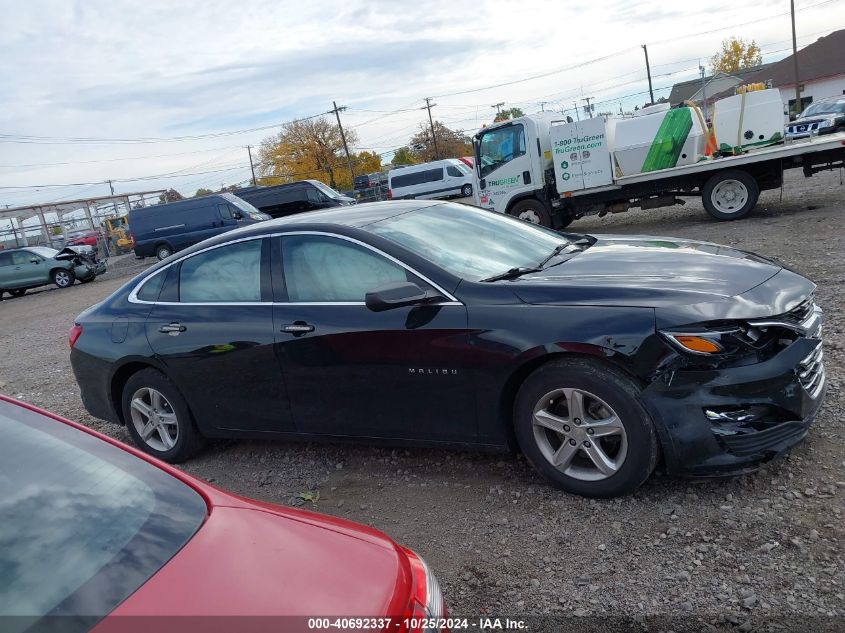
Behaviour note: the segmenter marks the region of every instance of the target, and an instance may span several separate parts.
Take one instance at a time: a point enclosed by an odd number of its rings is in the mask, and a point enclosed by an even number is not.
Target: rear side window
[[[430,169],[418,171],[411,173],[393,176],[391,179],[391,188],[398,188],[438,181],[443,179],[443,168]]]
[[[181,264],[179,283],[180,302],[195,303],[218,302],[261,302],[261,261],[262,239],[253,239],[228,245],[197,254],[186,259]]]
[[[164,281],[165,275],[167,271],[161,271],[145,281],[138,291],[136,295],[139,300],[153,302],[157,301]]]
[[[11,253],[4,253],[0,252],[0,266],[8,266],[12,265],[12,258]]]

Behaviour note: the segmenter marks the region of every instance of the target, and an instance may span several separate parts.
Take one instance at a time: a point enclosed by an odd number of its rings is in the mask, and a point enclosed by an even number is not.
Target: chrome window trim
[[[237,239],[214,245],[180,257],[167,265],[145,276],[137,283],[128,296],[128,301],[135,304],[154,305],[199,306],[255,306],[266,305],[289,306],[317,306],[321,305],[332,306],[344,305],[351,306],[364,306],[366,302],[185,302],[144,301],[138,298],[137,294],[141,287],[152,277],[189,258],[209,251],[236,243],[259,239],[290,236],[295,235],[316,235],[345,240],[363,247],[393,262],[421,279],[448,299],[438,303],[425,304],[432,306],[450,306],[454,305],[463,306],[462,302],[427,277],[396,258],[373,246],[351,237],[324,231],[309,231],[305,230],[271,233]]]

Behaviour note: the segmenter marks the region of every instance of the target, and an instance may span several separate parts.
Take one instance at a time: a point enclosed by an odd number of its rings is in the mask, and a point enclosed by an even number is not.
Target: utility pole
[[[490,108],[496,108],[497,112],[497,116],[502,113],[501,112],[501,106],[505,105],[505,102],[500,102],[490,106],[492,107]]]
[[[701,89],[702,95],[701,99],[702,107],[704,114],[704,118],[706,122],[708,116],[706,98],[706,90],[705,71],[705,67],[699,65],[700,76],[701,80]]]
[[[643,44],[642,49],[644,50],[647,72],[649,89],[650,99],[651,104],[654,104],[654,100],[649,60],[647,48],[647,45]]]
[[[251,154],[251,147],[252,146],[248,145],[246,147],[248,151],[249,158],[252,175],[252,185],[255,186],[257,185],[253,162]]]
[[[545,104],[549,103],[551,102],[541,101],[540,103],[541,107],[541,111],[544,112],[544,108]]]
[[[432,107],[438,105],[434,103],[431,103],[431,97],[425,97],[426,105],[425,107],[428,111],[428,115],[429,117],[432,137],[432,141],[434,146],[434,158],[435,160],[439,159],[439,153],[437,145],[435,130],[432,117],[431,110]]]
[[[797,44],[795,18],[795,13],[794,0],[790,0],[791,14],[792,39],[793,47],[793,64],[795,87],[795,111],[797,115],[802,111],[801,102],[801,89],[799,79],[799,70],[797,54]]]
[[[580,121],[580,118],[579,109],[577,105],[577,102],[573,102],[573,104],[576,114],[577,120]]]
[[[114,190],[112,180],[108,180],[108,182],[110,189],[111,195],[114,196]],[[119,212],[118,213],[117,205],[115,200],[113,200],[112,199],[115,216],[118,216]]]
[[[584,110],[587,115],[587,118],[591,118],[593,110],[594,110],[594,106],[591,106],[590,101],[594,99],[593,97],[588,97],[586,98],[582,98],[582,100],[586,102],[587,105],[585,106]]]
[[[350,174],[351,181],[354,189],[354,172],[345,136],[339,116],[339,112],[345,110],[345,106],[338,108],[335,101],[333,101],[333,112],[335,113],[347,161]]]

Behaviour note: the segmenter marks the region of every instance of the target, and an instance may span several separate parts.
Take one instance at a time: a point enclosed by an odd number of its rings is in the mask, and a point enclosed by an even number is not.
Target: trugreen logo
[[[512,177],[499,179],[500,180],[492,180],[488,182],[492,186],[502,186],[513,185],[518,183],[521,176],[517,175]]]

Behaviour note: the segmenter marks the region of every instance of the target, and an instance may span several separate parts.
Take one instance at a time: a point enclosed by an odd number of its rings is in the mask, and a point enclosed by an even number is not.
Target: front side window
[[[226,302],[261,302],[261,257],[262,239],[253,239],[224,246],[200,253],[182,261],[179,276],[179,301],[189,303]]]
[[[229,205],[225,204],[218,204],[218,211],[221,218],[225,220],[228,219],[233,219],[232,209]]]
[[[553,231],[501,214],[469,206],[446,203],[399,215],[367,225],[367,229],[412,251],[459,277],[476,281],[502,273],[512,268],[537,265],[558,245],[567,241],[565,237]]]
[[[341,197],[341,194],[336,191],[327,185],[319,181],[309,181],[321,192],[328,198],[332,199]]]
[[[12,263],[15,265],[22,265],[31,263],[32,260],[41,260],[42,258],[35,254],[29,251],[14,251],[10,254],[12,255]]]
[[[306,194],[309,201],[314,204],[321,204],[326,200],[320,192],[320,191],[315,188],[310,188],[310,187],[306,189]]]
[[[294,235],[282,237],[282,256],[285,281],[289,302],[363,302],[368,291],[388,283],[409,281],[409,275],[404,268],[367,248],[343,239],[318,235]]]
[[[453,166],[448,166],[447,168],[447,172],[449,176],[456,177],[461,177],[464,175],[457,167]]]
[[[516,158],[525,154],[525,144],[524,127],[520,123],[499,128],[483,133],[479,142],[478,155],[478,160],[480,168],[480,175],[482,179],[502,165]]]

